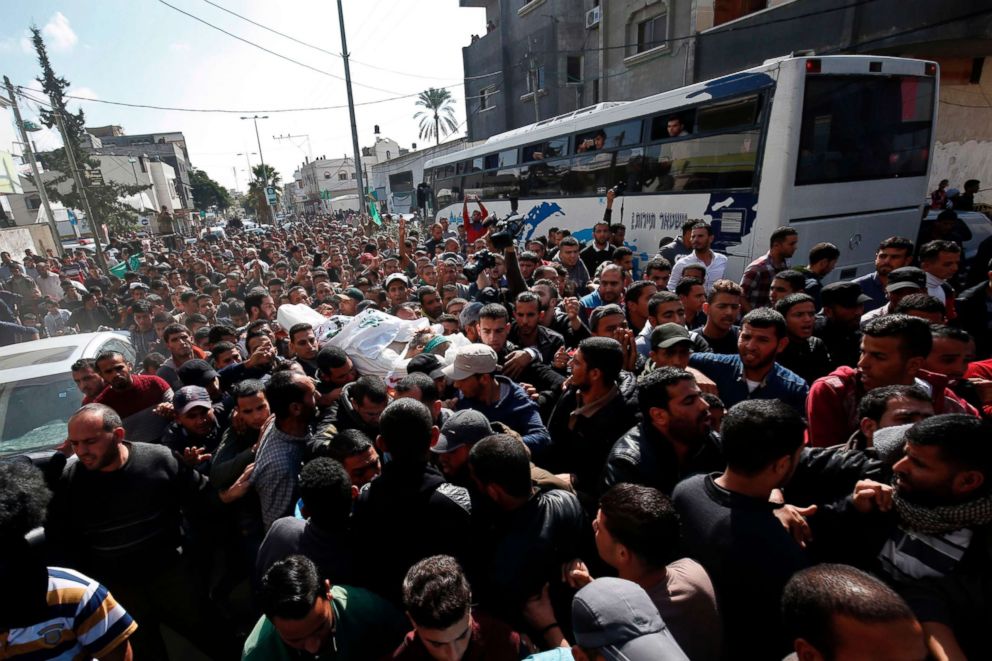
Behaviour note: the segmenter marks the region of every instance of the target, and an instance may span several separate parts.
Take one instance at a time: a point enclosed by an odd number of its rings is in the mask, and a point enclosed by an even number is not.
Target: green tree
[[[414,118],[420,121],[419,138],[428,140],[434,139],[438,145],[441,138],[457,131],[458,126],[455,120],[454,101],[449,90],[442,88],[438,89],[432,87],[418,95],[415,105],[425,109],[415,113]]]
[[[272,210],[268,204],[265,192],[266,187],[271,186],[275,188],[277,197],[280,197],[282,189],[280,185],[281,175],[271,166],[262,164],[251,167],[254,178],[250,183],[247,198],[248,203],[256,213],[258,223],[273,223]]]
[[[205,210],[211,207],[216,207],[220,210],[224,210],[230,207],[232,203],[228,191],[217,182],[211,179],[204,170],[192,169],[189,174],[193,197],[196,208]]]
[[[84,114],[81,109],[75,113],[70,113],[66,107],[65,91],[71,86],[68,80],[55,74],[48,56],[46,47],[40,31],[36,26],[31,26],[32,40],[43,73],[37,80],[42,85],[43,93],[51,100],[51,108],[40,110],[40,120],[46,127],[51,128],[57,125],[56,112],[61,118],[83,181],[83,191],[78,191],[72,178],[67,154],[64,147],[39,155],[47,170],[54,172],[56,176],[44,183],[50,198],[74,209],[83,209],[82,196],[84,192],[95,218],[88,219],[91,227],[95,229],[100,224],[106,224],[111,234],[128,232],[136,228],[138,216],[135,210],[123,202],[124,198],[148,189],[150,185],[128,185],[105,181],[96,175],[101,163],[86,152],[86,139]],[[57,187],[68,184],[68,192],[60,192]]]

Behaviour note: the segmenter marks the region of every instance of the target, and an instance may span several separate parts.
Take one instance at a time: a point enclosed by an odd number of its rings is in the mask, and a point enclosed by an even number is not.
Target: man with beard
[[[353,363],[344,350],[334,346],[326,345],[318,351],[315,359],[318,367],[316,377],[318,381],[319,403],[322,407],[330,406],[334,402],[338,400],[344,387],[357,379],[359,375]]]
[[[599,276],[599,286],[596,291],[581,298],[582,313],[587,318],[592,310],[603,305],[612,304],[620,304],[624,290],[624,272],[621,266],[613,264],[604,266]]]
[[[548,422],[549,432],[553,440],[548,468],[552,468],[555,473],[568,473],[571,477],[571,483],[588,511],[592,510],[599,491],[599,480],[606,458],[617,439],[628,431],[636,422],[636,408],[619,390],[619,381],[624,357],[620,343],[611,338],[594,337],[583,340],[571,359],[571,375],[568,388],[557,402]]]
[[[95,360],[91,359],[79,359],[71,367],[71,371],[72,377],[78,388],[83,395],[83,404],[91,403],[107,386],[107,384],[97,370]]]
[[[174,393],[173,406],[176,418],[162,436],[162,444],[183,458],[184,462],[203,473],[208,472],[210,459],[220,440],[221,429],[213,409],[210,395],[206,389],[200,386],[188,385],[180,388]]]
[[[790,295],[776,302],[774,310],[785,318],[789,341],[785,349],[775,358],[778,363],[801,377],[809,384],[831,372],[830,357],[825,344],[821,339],[813,336],[816,312],[814,299],[809,295],[800,293]]]
[[[798,233],[793,227],[782,226],[773,231],[770,237],[770,247],[768,252],[748,265],[745,270],[740,283],[744,293],[742,302],[744,313],[768,305],[770,301],[770,291],[773,278],[775,274],[788,268],[787,260],[794,255],[798,245]]]
[[[699,370],[716,383],[720,397],[728,408],[739,402],[750,399],[778,399],[794,407],[798,411],[804,411],[809,387],[802,378],[777,363],[776,358],[784,349],[788,342],[786,322],[782,315],[769,308],[757,308],[744,316],[738,341],[738,355],[730,355],[693,353],[690,357],[690,365]]]
[[[834,551],[862,568],[882,572],[906,599],[931,639],[931,649],[940,648],[950,659],[987,657],[987,632],[990,610],[986,589],[989,579],[990,532],[992,501],[989,488],[992,471],[992,447],[988,442],[992,429],[987,422],[971,415],[949,414],[927,418],[905,429],[905,455],[893,467],[895,478],[892,486],[866,480],[859,482],[850,497],[827,512],[816,534],[833,542]]]
[[[289,330],[289,338],[290,347],[297,361],[308,376],[315,377],[318,371],[317,355],[318,351],[318,343],[311,324],[304,322],[292,326]]]
[[[613,445],[606,462],[601,488],[602,492],[616,484],[626,482],[653,487],[666,494],[671,494],[676,484],[686,476],[702,472],[721,470],[724,465],[719,442],[711,432],[709,407],[691,374],[681,369],[666,367],[652,371],[639,379],[637,387],[637,399],[642,419]]]
[[[547,364],[539,361],[542,354],[537,347],[521,349],[507,340],[510,327],[509,316],[505,307],[497,303],[489,303],[479,310],[478,331],[480,341],[494,350],[502,367],[502,375],[518,382],[530,383],[540,391],[559,389],[564,378]]]
[[[172,401],[173,392],[169,384],[158,376],[148,375],[132,374],[132,368],[121,353],[113,351],[106,351],[97,356],[95,363],[96,368],[102,378],[110,387],[103,390],[93,401],[111,407],[121,418],[130,441],[157,443],[168,424],[168,420],[164,417],[157,415],[154,411],[160,404]]]
[[[561,334],[544,326],[539,323],[544,310],[539,296],[535,292],[526,291],[518,294],[515,303],[513,314],[514,319],[508,335],[509,341],[524,349],[534,348],[538,353],[540,361],[548,365],[552,364],[555,354],[564,344],[564,339]]]
[[[81,333],[96,332],[101,326],[113,327],[115,323],[106,307],[101,305],[93,293],[89,292],[81,295],[82,306],[73,312],[69,320],[69,325],[78,328]]]
[[[804,550],[777,518],[774,510],[780,506],[769,502],[772,492],[786,485],[795,471],[803,445],[805,424],[799,411],[780,401],[756,400],[741,403],[729,409],[722,425],[721,445],[727,463],[724,472],[693,476],[678,485],[672,498],[681,521],[681,550],[705,567],[715,588],[724,625],[724,645],[727,650],[748,650],[748,655],[756,659],[781,659],[789,649],[780,624],[780,600],[785,584],[792,575],[809,564]]]
[[[974,409],[961,400],[947,387],[948,379],[944,376],[922,369],[934,343],[929,324],[922,319],[901,314],[893,314],[870,320],[863,329],[861,358],[856,369],[842,366],[812,384],[807,404],[807,416],[810,425],[809,438],[811,446],[826,447],[843,443],[859,428],[858,405],[865,393],[875,388],[892,385],[918,385],[931,395],[936,413],[976,413]]]
[[[430,448],[431,452],[445,477],[450,483],[467,489],[471,492],[476,488],[472,480],[468,464],[470,451],[477,442],[495,433],[488,420],[482,413],[472,410],[463,410],[455,413],[441,426],[437,442]]]
[[[693,252],[678,259],[673,266],[671,273],[671,281],[678,283],[683,276],[683,270],[690,265],[702,265],[705,269],[705,288],[707,293],[711,292],[715,283],[722,278],[727,265],[728,260],[726,256],[710,249],[715,238],[712,227],[704,222],[699,222],[691,229],[690,242]]]
[[[895,269],[908,266],[912,263],[914,248],[913,242],[908,238],[893,236],[882,241],[877,248],[875,255],[875,271],[853,280],[871,300],[865,303],[866,312],[883,306],[887,303],[885,293],[889,274]]]
[[[128,441],[119,416],[111,409],[98,403],[83,406],[68,421],[68,441],[79,460],[67,466],[55,488],[45,529],[46,542],[54,553],[104,583],[141,623],[132,640],[136,658],[168,659],[158,625],[165,624],[188,640],[210,659],[230,658],[236,643],[230,627],[209,602],[206,586],[199,576],[183,534],[183,520],[199,522],[217,496],[205,477],[185,466],[171,451],[161,445]],[[219,495],[225,503],[244,494],[249,483],[244,479],[237,487]]]
[[[277,311],[277,307],[274,302],[272,297],[267,290],[260,288],[252,289],[245,299],[245,309],[248,315],[249,323],[261,319],[267,321],[271,321],[275,319]]]
[[[300,373],[289,371],[281,371],[274,374],[265,390],[265,395],[275,419],[262,432],[251,482],[258,494],[261,505],[263,522],[266,529],[278,518],[291,514],[298,497],[298,475],[311,435],[310,424],[315,418],[317,407],[313,380]]]

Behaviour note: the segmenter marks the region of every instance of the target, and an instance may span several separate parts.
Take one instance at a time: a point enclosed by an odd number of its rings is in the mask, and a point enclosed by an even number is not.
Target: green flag
[[[369,209],[370,216],[377,226],[382,226],[382,220],[377,207],[377,196],[374,190],[369,189],[367,196],[367,202]]]
[[[126,262],[123,261],[108,269],[109,273],[119,278],[123,278],[127,271],[137,271],[140,265],[140,261],[143,256],[143,253],[137,253],[137,254],[130,256]]]

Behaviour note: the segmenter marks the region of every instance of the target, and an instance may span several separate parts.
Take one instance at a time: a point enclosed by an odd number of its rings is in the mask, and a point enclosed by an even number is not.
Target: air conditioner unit
[[[585,25],[586,29],[591,29],[596,27],[599,25],[601,18],[601,6],[597,6],[587,11],[585,19]]]

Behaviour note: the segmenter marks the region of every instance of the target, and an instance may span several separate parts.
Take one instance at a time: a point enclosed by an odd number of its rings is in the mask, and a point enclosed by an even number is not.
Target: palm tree
[[[255,178],[250,183],[247,197],[256,211],[259,223],[272,223],[271,209],[268,204],[265,192],[266,187],[271,186],[275,188],[278,197],[282,190],[280,184],[281,176],[273,167],[261,164],[251,167]]]
[[[429,88],[418,95],[415,105],[426,109],[417,112],[413,117],[420,120],[420,138],[428,140],[434,138],[439,145],[441,134],[446,136],[457,131],[458,126],[455,120],[452,94],[446,89]]]

